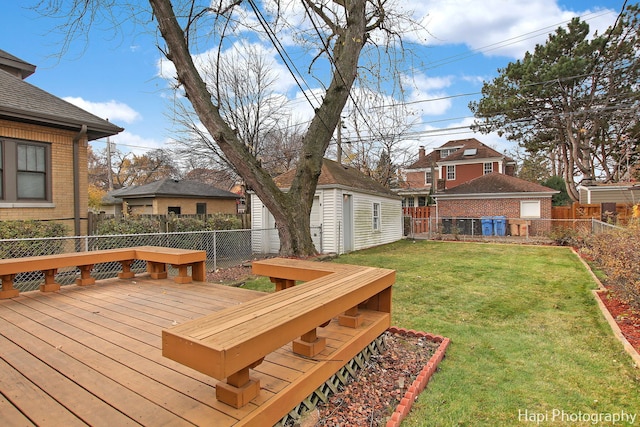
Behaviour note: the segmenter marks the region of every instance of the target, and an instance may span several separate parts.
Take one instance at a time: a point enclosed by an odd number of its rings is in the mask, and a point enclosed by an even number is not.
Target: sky
[[[577,16],[589,23],[592,31],[602,32],[614,22],[625,0],[419,0],[399,3],[412,8],[413,19],[423,27],[404,36],[418,60],[414,65],[407,99],[415,113],[415,137],[407,143],[411,152],[417,154],[419,145],[434,149],[450,140],[474,137],[500,151],[513,149],[514,145],[494,134],[483,135],[474,133],[467,128],[474,121],[467,104],[479,98],[483,82],[492,80],[508,63],[522,58],[525,52],[546,41],[548,34]],[[36,0],[2,1],[0,9],[0,48],[36,66],[36,73],[28,78],[28,82],[126,129],[111,139],[119,151],[139,154],[158,148],[171,148],[176,134],[171,116],[173,94],[166,76],[172,67],[162,57],[155,34],[125,25],[127,30],[115,32],[106,25],[92,31],[86,40],[75,40],[63,54],[60,34],[54,29],[62,23],[54,18],[42,16],[30,8]],[[273,56],[280,77],[279,82],[283,96],[292,99],[302,99],[300,91],[266,40],[260,47]],[[286,37],[281,41],[286,50],[295,51],[295,40]],[[93,150],[104,150],[106,140],[92,141]],[[313,79],[306,79],[311,89],[315,89]]]

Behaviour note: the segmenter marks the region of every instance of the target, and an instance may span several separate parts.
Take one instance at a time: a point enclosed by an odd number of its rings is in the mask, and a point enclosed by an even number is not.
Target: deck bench
[[[395,270],[378,268],[330,264],[279,258],[253,262],[253,273],[268,276],[274,281],[306,281],[301,284],[284,288],[280,291],[162,330],[162,350],[164,356],[219,380],[216,386],[216,396],[218,400],[236,408],[244,406],[257,396],[260,390],[259,380],[250,376],[250,371],[261,363],[264,357],[290,342],[294,353],[307,357],[313,357],[325,349],[325,340],[318,332],[318,328],[337,317],[340,325],[353,328],[360,327],[361,310],[372,310],[385,313],[385,327],[390,326],[391,299],[391,289],[395,279]]]
[[[19,273],[42,271],[44,275],[44,283],[40,287],[41,291],[46,292],[60,290],[60,285],[54,281],[59,268],[76,267],[80,270],[80,277],[76,280],[76,284],[81,286],[95,284],[95,279],[90,275],[95,264],[111,262],[120,262],[123,271],[118,274],[119,278],[133,278],[136,274],[131,271],[131,265],[136,260],[147,261],[147,270],[152,278],[157,279],[167,278],[167,269],[165,265],[169,264],[178,269],[178,275],[173,278],[178,283],[187,283],[192,280],[204,282],[206,274],[206,251],[148,246],[137,247],[79,252],[6,259],[0,259],[0,278],[2,282],[2,288],[0,292],[0,299],[12,298],[19,295],[19,290],[14,288],[14,278]],[[190,266],[192,275],[187,274]]]

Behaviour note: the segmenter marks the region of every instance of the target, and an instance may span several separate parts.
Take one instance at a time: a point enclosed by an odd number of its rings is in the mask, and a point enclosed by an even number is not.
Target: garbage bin
[[[483,236],[489,236],[493,235],[493,219],[490,217],[482,217],[481,219],[482,233]]]
[[[505,236],[506,234],[506,217],[504,216],[494,216],[496,217],[493,217],[494,231],[495,236]]]
[[[463,219],[457,219],[456,223],[456,227],[457,227],[459,233],[463,235],[471,235],[472,233],[472,220],[470,219],[465,218]]]
[[[451,218],[443,218],[442,221],[442,233],[445,234],[450,234],[452,233],[453,219]]]

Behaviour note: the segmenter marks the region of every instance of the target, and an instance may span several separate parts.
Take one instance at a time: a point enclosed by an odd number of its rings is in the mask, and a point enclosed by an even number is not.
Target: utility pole
[[[108,187],[108,191],[112,191],[114,189],[113,186],[112,170],[111,157],[112,154],[111,149],[111,144],[110,139],[111,138],[107,137],[107,173]]]
[[[342,150],[341,143],[342,145],[342,131],[341,131],[343,124],[341,119],[340,121],[337,130],[337,160],[338,164],[341,164]]]

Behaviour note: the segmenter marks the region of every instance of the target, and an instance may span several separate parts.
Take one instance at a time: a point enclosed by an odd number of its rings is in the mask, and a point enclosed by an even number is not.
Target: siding
[[[35,125],[28,125],[0,119],[0,137],[10,138],[49,143],[51,144],[51,157],[52,207],[0,207],[0,220],[22,220],[26,219],[43,220],[53,220],[63,223],[67,228],[69,236],[74,233],[73,162],[73,139],[79,133],[75,131],[67,131]],[[79,181],[80,197],[80,218],[81,234],[87,234],[88,198],[87,185],[88,181],[87,164],[87,139],[79,141],[79,153],[80,177]]]
[[[318,207],[322,222],[322,249],[323,253],[337,252],[342,253],[344,245],[343,232],[343,219],[342,202],[344,193],[352,195],[353,208],[354,250],[362,249],[396,241],[402,239],[402,209],[400,200],[348,191],[337,188],[320,189],[316,194],[320,203]],[[267,251],[270,243],[273,249],[273,242],[266,241],[272,239],[278,239],[277,234],[268,236],[264,233],[257,231],[268,226],[262,213],[264,204],[252,193],[251,205],[252,209],[252,228],[256,230],[253,234],[253,251],[261,253]],[[374,201],[381,204],[381,231],[372,232],[372,208]]]

